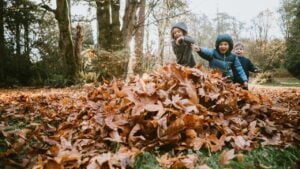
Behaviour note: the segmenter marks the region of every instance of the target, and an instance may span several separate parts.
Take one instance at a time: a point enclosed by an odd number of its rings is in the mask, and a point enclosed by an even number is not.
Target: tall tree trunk
[[[76,28],[76,32],[75,45],[75,61],[77,66],[78,64],[78,71],[79,71],[83,70],[82,61],[82,59],[80,55],[81,51],[82,44],[83,40],[83,32],[82,27],[78,24]]]
[[[16,40],[16,54],[18,58],[22,56],[20,56],[21,54],[21,44],[19,43],[21,43],[20,39],[22,38],[20,37],[21,35],[20,25],[18,21],[16,21],[16,31],[15,29],[16,33],[15,31],[16,35],[15,34],[16,38],[15,36]]]
[[[98,33],[98,39],[97,37],[98,44],[98,48],[102,50],[111,50],[111,37],[110,14],[109,10],[110,6],[110,0],[96,0],[97,10],[97,15]]]
[[[4,32],[4,18],[5,16],[4,11],[5,13],[4,6],[4,0],[0,0],[0,52],[1,50],[0,59],[0,79],[3,83],[4,79],[4,74],[5,76],[4,70],[4,66],[6,51],[5,43]]]
[[[123,24],[122,32],[123,34],[123,42],[125,46],[125,48],[129,49],[129,44],[132,37],[135,33],[135,27],[134,27],[136,23],[136,13],[138,5],[138,0],[126,0],[125,15],[124,13]]]
[[[112,17],[111,30],[111,41],[112,39],[111,47],[113,51],[122,49],[124,47],[122,37],[122,33],[120,29],[120,19],[119,21],[120,14],[119,16],[120,10],[120,0],[112,0],[111,3],[111,7],[112,11],[111,12]]]
[[[144,33],[145,15],[145,6],[146,0],[140,0],[139,7],[138,19],[137,26],[137,30],[135,34],[135,53],[138,61],[139,60],[142,58],[144,37]]]
[[[58,22],[59,30],[60,34],[59,41],[59,51],[60,55],[63,59],[63,65],[65,69],[65,77],[70,80],[73,81],[75,77],[76,73],[77,69],[76,71],[77,66],[75,60],[74,53],[74,49],[72,40],[71,29],[71,24],[69,16],[70,16],[69,0],[56,0],[57,5],[56,14],[55,16]]]
[[[169,19],[163,19],[158,21],[158,27],[159,43],[159,53],[158,53],[160,60],[160,64],[163,65],[164,63],[164,55],[165,39],[165,34],[167,25],[169,21],[167,20]],[[160,12],[160,16],[164,18],[168,18],[169,13],[168,12],[168,5],[169,7],[168,1],[163,1],[163,6]]]

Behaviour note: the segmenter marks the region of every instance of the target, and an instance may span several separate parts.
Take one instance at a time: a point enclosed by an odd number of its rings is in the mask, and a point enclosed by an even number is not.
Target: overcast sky
[[[190,8],[193,13],[198,14],[204,13],[205,14],[210,18],[214,18],[216,15],[217,10],[220,12],[225,12],[230,15],[235,17],[240,21],[244,22],[248,27],[250,24],[252,19],[257,16],[260,12],[268,9],[273,12],[276,18],[274,21],[272,29],[272,35],[277,37],[281,37],[282,35],[278,36],[278,34],[281,34],[278,21],[278,16],[279,18],[277,11],[280,6],[280,1],[282,0],[188,0],[188,3]]]

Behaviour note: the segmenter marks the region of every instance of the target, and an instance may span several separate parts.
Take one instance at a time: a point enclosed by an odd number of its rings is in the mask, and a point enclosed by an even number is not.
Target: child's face
[[[242,56],[244,54],[244,50],[243,47],[237,46],[234,50],[237,56]]]
[[[221,41],[223,42],[220,42],[219,46],[219,50],[221,54],[225,54],[229,49],[229,43],[225,41]]]
[[[178,38],[178,37],[183,36],[183,31],[181,29],[177,28],[173,28],[172,33],[173,36],[175,40]]]

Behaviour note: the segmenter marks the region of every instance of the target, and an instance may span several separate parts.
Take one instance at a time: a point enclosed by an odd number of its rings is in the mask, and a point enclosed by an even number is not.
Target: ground
[[[205,151],[196,151],[188,150],[190,154],[195,154],[200,157],[196,168],[199,168],[208,166],[212,168],[282,168],[295,168],[299,167],[300,153],[300,149],[297,147],[290,147],[286,148],[280,147],[267,146],[246,152],[236,152],[235,159],[228,164],[224,165],[220,165],[220,161],[222,157],[222,152],[214,153],[209,152]],[[257,85],[249,84],[249,90],[256,95],[263,95],[268,97],[276,104],[283,106],[291,106],[295,110],[300,110],[299,99],[300,101],[300,87],[267,86],[265,85]],[[29,88],[7,89],[0,89],[0,100],[9,98],[10,96],[27,95],[42,95],[69,94],[76,95],[76,97],[85,96],[93,87],[93,85],[87,85],[79,87],[71,87],[63,89],[43,88]],[[157,162],[155,162],[155,159],[144,162],[142,160],[146,160],[141,157],[135,164],[135,168],[157,168]],[[149,159],[150,154],[146,154],[145,158]],[[0,142],[0,146],[3,146],[3,142]],[[3,166],[0,159],[0,167]],[[64,100],[64,102],[69,102],[69,100]],[[142,161],[142,165],[138,162]],[[0,112],[1,110],[1,103],[0,105]],[[17,121],[16,124],[20,124]]]

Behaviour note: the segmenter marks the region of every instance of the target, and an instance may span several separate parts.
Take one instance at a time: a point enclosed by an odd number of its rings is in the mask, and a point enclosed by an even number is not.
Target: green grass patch
[[[136,157],[134,167],[134,169],[160,169],[160,167],[158,161],[156,159],[155,155],[148,152],[144,152],[140,154]]]
[[[285,149],[268,146],[267,147],[263,147],[247,152],[243,152],[244,158],[243,162],[239,162],[236,158],[232,160],[231,160],[229,164],[225,166],[220,166],[219,164],[220,152],[212,154],[211,156],[204,156],[204,158],[207,158],[207,165],[212,168],[215,169],[229,168],[236,169],[246,169],[244,168],[251,169],[263,168],[270,169],[288,169],[292,166],[297,164],[296,163],[300,160],[300,150],[299,148],[291,147]],[[199,158],[203,158],[203,156],[201,157]]]
[[[295,147],[291,147],[283,149],[284,148],[280,148],[269,146],[265,146],[267,147],[263,147],[247,152],[243,152],[244,157],[242,162],[240,162],[235,158],[230,161],[228,165],[222,166],[219,163],[220,156],[221,152],[214,153],[210,154],[208,151],[204,150],[191,152],[189,151],[185,152],[188,154],[192,153],[196,153],[199,157],[198,165],[195,168],[205,164],[214,169],[274,169],[288,169],[292,167],[292,166],[297,168],[297,161],[299,164],[300,156],[300,149]],[[159,165],[155,157],[155,155],[148,152],[144,152],[137,156],[136,159],[134,169],[160,169]]]
[[[288,77],[290,78],[274,78],[274,81],[272,82],[264,83],[260,85],[269,86],[274,86],[289,87],[300,87],[300,79],[299,79],[292,77]]]

